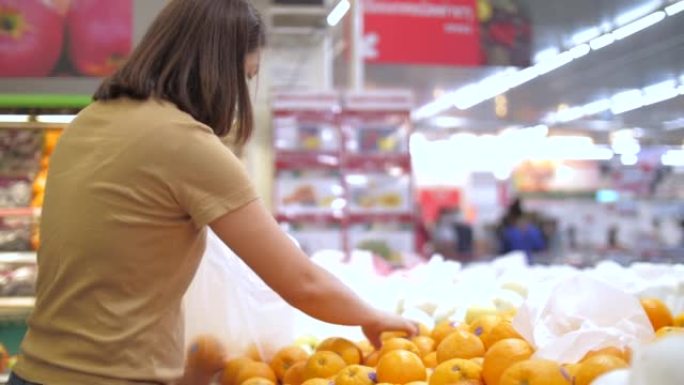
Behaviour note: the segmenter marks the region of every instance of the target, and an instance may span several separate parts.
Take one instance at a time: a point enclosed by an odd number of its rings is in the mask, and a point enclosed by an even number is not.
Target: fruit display
[[[80,76],[105,76],[114,72],[125,60],[132,50],[133,16],[133,0],[110,1],[106,0],[7,0],[0,3],[0,77],[15,77]]]
[[[350,208],[351,212],[382,212],[386,213],[391,212],[410,213],[412,208],[411,183],[409,175],[401,175],[396,177],[378,173],[360,174],[349,173],[346,177],[351,197]]]
[[[324,213],[331,213],[335,210],[339,210],[343,208],[343,189],[340,183],[340,179],[335,173],[310,171],[281,171],[278,176],[277,187],[278,212],[284,214],[301,214]]]

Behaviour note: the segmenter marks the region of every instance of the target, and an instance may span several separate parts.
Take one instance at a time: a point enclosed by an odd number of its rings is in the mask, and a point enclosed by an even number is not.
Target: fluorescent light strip
[[[1,115],[0,116],[0,123],[25,123],[29,122],[29,115],[9,114],[3,114]]]
[[[667,14],[662,11],[658,11],[636,21],[618,29],[612,32],[612,34],[617,40],[621,40],[656,24],[660,22],[666,18]]]
[[[39,123],[62,124],[67,124],[71,123],[74,119],[76,115],[39,115],[36,119]]]
[[[335,26],[339,23],[349,10],[351,8],[351,4],[349,0],[340,0],[327,17],[326,21],[330,27]]]
[[[684,11],[684,0],[679,2],[671,5],[665,8],[665,12],[666,12],[668,16],[672,16]]]
[[[557,50],[552,48],[540,52],[534,59],[543,59],[533,66],[525,69],[491,75],[479,82],[462,87],[439,98],[419,108],[412,113],[412,119],[419,120],[428,118],[449,109],[453,106],[465,110],[497,96],[504,92],[518,87],[540,76],[553,71],[589,54],[591,50],[596,51],[613,44],[615,41],[624,39],[658,23],[670,15],[674,15],[684,10],[684,0],[665,8],[665,11],[657,11],[608,33],[591,39],[592,36],[598,34],[601,29],[606,30],[605,26],[597,27],[583,31],[573,36],[573,41],[578,42],[586,39],[590,39],[588,46],[584,43],[551,57],[548,56]],[[499,82],[496,87],[492,87],[490,80],[495,79]],[[684,83],[678,90],[684,95]],[[631,19],[625,16],[620,19],[625,20]]]
[[[579,32],[572,36],[570,40],[573,44],[578,45],[589,42],[597,37],[601,35],[601,29],[597,27],[592,27]]]
[[[644,105],[650,105],[662,102],[673,98],[679,95],[679,90],[677,87],[677,83],[673,80],[667,81],[652,85],[647,87],[643,89],[644,95]]]
[[[646,15],[650,13],[659,7],[663,3],[659,0],[654,1],[650,1],[635,8],[623,13],[614,19],[617,26],[623,26]]]

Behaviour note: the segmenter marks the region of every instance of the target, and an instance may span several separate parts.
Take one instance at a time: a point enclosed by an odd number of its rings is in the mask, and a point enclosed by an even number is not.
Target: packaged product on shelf
[[[39,163],[43,144],[43,132],[38,130],[16,129],[0,129],[0,176],[28,177],[34,174],[39,167]]]
[[[274,124],[275,146],[277,150],[284,151],[337,151],[339,148],[339,131],[336,126],[330,123],[318,121],[314,118],[294,115],[279,117],[274,118]]]
[[[411,186],[410,175],[405,174],[396,176],[388,175],[383,173],[359,174],[346,174],[346,181],[350,194],[351,199],[350,204],[350,211],[354,213],[365,213],[369,212],[390,213],[411,213],[413,208],[411,195]]]
[[[325,250],[343,250],[342,232],[339,223],[309,222],[288,222],[281,225],[285,230],[289,234],[298,242],[302,250],[310,256],[317,252]]]
[[[334,172],[320,171],[289,171],[283,170],[278,173],[277,180],[277,189],[276,196],[279,213],[288,215],[305,214],[328,214],[343,207],[343,191],[338,174]]]
[[[351,249],[357,249],[370,251],[376,255],[395,265],[404,265],[415,252],[415,236],[413,224],[406,223],[368,222],[366,223],[360,223],[351,225],[349,231],[349,241]]]

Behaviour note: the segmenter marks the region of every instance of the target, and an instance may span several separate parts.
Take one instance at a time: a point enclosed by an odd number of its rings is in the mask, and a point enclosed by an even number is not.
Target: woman
[[[257,74],[264,32],[260,16],[247,0],[172,0],[159,16],[127,63],[99,87],[93,104],[84,109],[65,132],[51,160],[42,219],[36,306],[10,384],[78,385],[141,384],[198,384],[191,374],[183,377],[184,351],[181,299],[195,272],[204,248],[207,225],[288,303],[321,320],[342,325],[358,325],[375,345],[382,330],[403,330],[415,334],[415,325],[403,319],[371,308],[328,273],[312,264],[281,230],[257,196],[239,160],[219,140],[233,129],[236,138],[243,143],[250,137],[253,122],[247,82]]]

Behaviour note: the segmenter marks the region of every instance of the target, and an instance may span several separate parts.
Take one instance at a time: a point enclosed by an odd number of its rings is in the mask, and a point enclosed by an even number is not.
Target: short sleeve
[[[241,161],[222,143],[218,137],[202,128],[192,127],[182,127],[193,131],[188,136],[186,143],[178,143],[170,161],[170,174],[167,181],[177,201],[181,207],[192,219],[196,226],[200,228],[258,198],[257,194]]]

